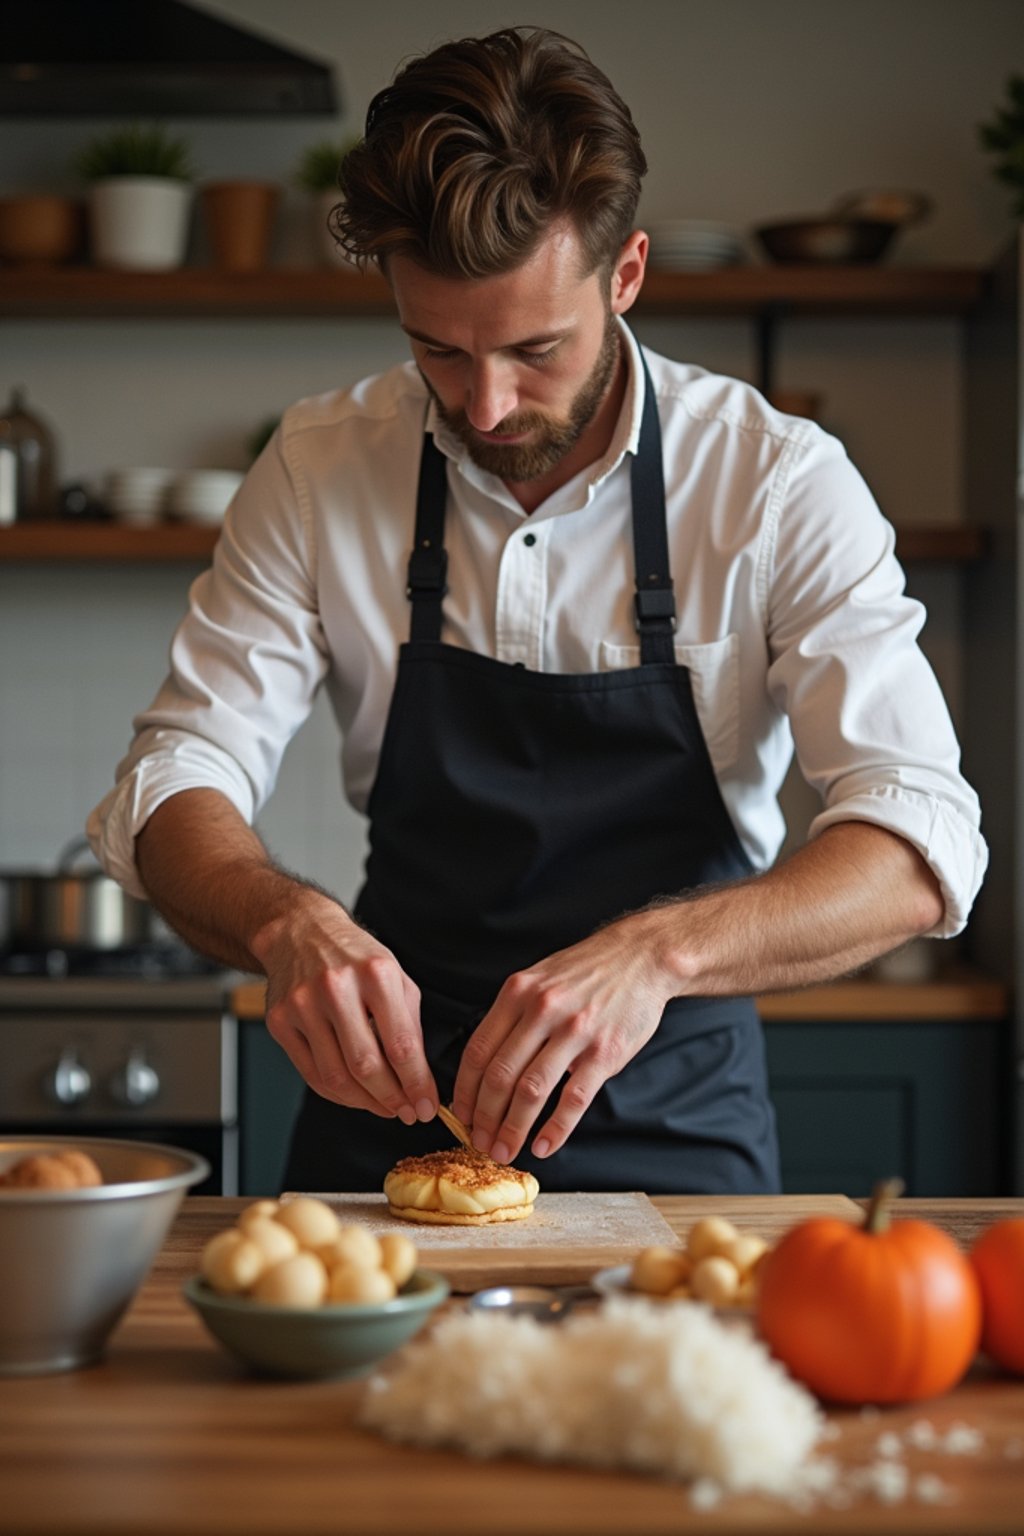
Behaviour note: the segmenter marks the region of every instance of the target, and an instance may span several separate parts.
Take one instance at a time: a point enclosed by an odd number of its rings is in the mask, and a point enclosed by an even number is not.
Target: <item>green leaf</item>
[[[74,162],[74,167],[80,177],[88,181],[117,176],[152,176],[190,182],[195,177],[189,147],[185,140],[173,137],[160,124],[149,127],[134,124],[102,134],[86,145]]]
[[[312,193],[339,189],[339,171],[344,158],[361,140],[354,136],[340,141],[321,141],[308,147],[301,157],[295,172],[295,180],[297,185]]]

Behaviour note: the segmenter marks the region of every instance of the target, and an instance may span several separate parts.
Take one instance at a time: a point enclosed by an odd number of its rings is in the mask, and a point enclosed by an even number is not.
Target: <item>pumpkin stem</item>
[[[875,1185],[864,1222],[864,1231],[877,1235],[888,1229],[891,1215],[890,1205],[901,1196],[905,1187],[904,1182],[899,1176],[886,1180],[880,1181]]]

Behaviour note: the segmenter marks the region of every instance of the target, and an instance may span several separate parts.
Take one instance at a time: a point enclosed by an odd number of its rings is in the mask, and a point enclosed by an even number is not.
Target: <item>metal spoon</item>
[[[566,1316],[578,1302],[597,1299],[596,1294],[590,1286],[550,1287],[520,1284],[493,1287],[482,1290],[470,1297],[467,1304],[471,1309],[509,1316],[529,1316],[540,1322],[555,1322]]]

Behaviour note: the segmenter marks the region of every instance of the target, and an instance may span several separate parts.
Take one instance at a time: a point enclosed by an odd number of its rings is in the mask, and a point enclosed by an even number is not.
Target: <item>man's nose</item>
[[[517,393],[511,371],[500,362],[488,360],[475,364],[468,385],[465,409],[469,421],[478,431],[491,432],[507,417],[515,412],[517,401]]]

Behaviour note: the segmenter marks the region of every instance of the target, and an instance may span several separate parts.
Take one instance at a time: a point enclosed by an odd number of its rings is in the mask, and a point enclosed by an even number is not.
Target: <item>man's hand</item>
[[[744,996],[812,984],[847,973],[942,922],[943,896],[926,862],[906,840],[880,827],[853,821],[834,825],[768,873],[658,904],[623,918],[578,943],[510,977],[467,1044],[455,1086],[454,1110],[472,1130],[474,1146],[504,1163],[518,1155],[551,1092],[568,1072],[554,1114],[539,1128],[530,1148],[536,1157],[551,1155],[565,1142],[604,1083],[624,1067],[655,1032],[668,999],[677,996]]]
[[[318,1093],[332,1101],[410,1124],[436,1116],[438,1095],[424,1051],[419,1014],[419,991],[392,954],[327,898],[308,891],[286,919],[278,919],[254,936],[251,948],[268,976],[266,1027],[307,1082]]]
[[[580,942],[510,977],[465,1047],[454,1091],[454,1111],[472,1130],[473,1145],[503,1164],[516,1158],[549,1096],[568,1071],[554,1114],[540,1128],[530,1149],[541,1158],[562,1147],[605,1081],[617,1074],[653,1035],[674,987],[657,964],[645,934],[653,914],[640,913],[612,924]]]
[[[425,1054],[419,1015],[419,991],[388,950],[357,924],[331,896],[275,867],[259,838],[222,794],[206,788],[179,792],[159,806],[135,841],[140,876],[154,905],[191,945],[227,965],[266,974],[268,983],[268,1029],[310,1086],[327,1099],[409,1123],[434,1118],[438,1095]]]

